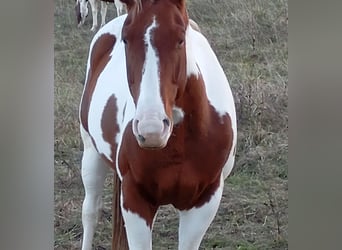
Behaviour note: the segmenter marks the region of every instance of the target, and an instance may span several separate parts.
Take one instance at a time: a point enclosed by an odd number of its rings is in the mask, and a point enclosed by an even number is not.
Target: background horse
[[[105,24],[105,20],[107,11],[108,3],[112,3],[114,2],[117,12],[117,16],[123,15],[125,11],[125,7],[123,3],[119,0],[76,0],[76,4],[75,9],[77,19],[78,27],[80,27],[83,23],[84,25],[85,20],[88,15],[88,2],[90,2],[90,4],[92,12],[93,22],[92,26],[91,31],[95,31],[98,25],[97,22],[98,9],[101,1],[101,27]]]
[[[235,108],[232,93],[224,72],[206,38],[190,24],[184,0],[143,1],[123,0],[127,7],[128,14],[114,19],[103,27],[94,37],[90,46],[85,84],[80,107],[81,136],[84,144],[84,151],[82,161],[82,178],[85,190],[85,197],[82,210],[82,220],[84,229],[82,250],[91,249],[94,232],[102,202],[101,198],[104,181],[110,167],[114,170],[113,211],[113,249],[130,249],[152,249],[152,229],[156,213],[160,205],[171,204],[179,211],[179,249],[198,249],[205,233],[215,216],[222,196],[224,181],[232,170],[234,163],[237,133]]]

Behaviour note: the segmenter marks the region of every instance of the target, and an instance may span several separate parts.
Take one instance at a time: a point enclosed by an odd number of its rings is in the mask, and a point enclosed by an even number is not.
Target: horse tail
[[[121,211],[120,199],[121,193],[121,181],[118,175],[115,171],[113,179],[113,221],[113,229],[112,246],[112,250],[127,250],[129,249],[123,217]]]

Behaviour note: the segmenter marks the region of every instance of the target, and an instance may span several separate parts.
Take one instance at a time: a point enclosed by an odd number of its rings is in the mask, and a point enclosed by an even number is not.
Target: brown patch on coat
[[[108,163],[110,167],[114,170],[113,183],[112,213],[113,217],[112,221],[114,229],[112,235],[112,249],[128,250],[128,244],[125,227],[120,204],[121,196],[121,182],[118,175],[116,171],[116,153],[117,149],[116,136],[120,130],[117,119],[117,114],[118,110],[117,105],[117,99],[113,94],[108,100],[105,106],[104,110],[102,114],[101,124],[101,128],[103,132],[103,139],[110,144],[111,148],[111,152],[110,159],[103,155],[102,156],[104,160]]]
[[[99,76],[110,59],[110,53],[115,45],[116,39],[115,35],[107,34],[102,34],[97,40],[92,48],[90,59],[90,65],[84,91],[81,102],[80,110],[80,114],[81,122],[86,131],[88,132],[88,116],[89,108],[92,96],[94,90]]]
[[[101,124],[101,128],[103,132],[103,139],[111,145],[111,153],[110,157],[111,162],[111,166],[115,171],[116,152],[117,148],[117,144],[115,140],[116,139],[116,135],[119,133],[120,129],[116,118],[118,110],[117,107],[116,99],[114,95],[112,95],[108,100],[105,106],[102,116]]]

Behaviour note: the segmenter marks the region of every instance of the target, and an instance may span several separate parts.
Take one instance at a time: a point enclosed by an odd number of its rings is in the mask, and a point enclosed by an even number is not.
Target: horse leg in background
[[[117,16],[119,16],[123,14],[124,14],[124,5],[120,0],[116,0],[114,1],[116,8],[117,12]]]
[[[91,31],[95,31],[97,27],[97,16],[98,10],[99,0],[89,0],[91,6],[92,12],[93,23],[92,26]]]
[[[107,2],[101,1],[101,27],[105,25],[106,21],[105,19],[106,19],[107,8],[108,4]]]
[[[92,245],[93,237],[95,232],[95,228],[97,224],[102,207],[102,196],[103,188],[106,176],[108,172],[109,168],[101,158],[96,150],[93,145],[90,137],[86,131],[81,127],[81,133],[84,146],[84,150],[82,160],[82,167],[81,169],[82,179],[85,191],[85,197],[82,208],[83,239],[82,242],[82,250],[92,250]]]
[[[223,187],[223,176],[221,176],[220,185],[208,202],[199,207],[195,207],[188,210],[179,211],[180,218],[179,225],[179,243],[178,250],[198,250],[203,237],[205,233],[210,225],[216,214],[222,197]]]

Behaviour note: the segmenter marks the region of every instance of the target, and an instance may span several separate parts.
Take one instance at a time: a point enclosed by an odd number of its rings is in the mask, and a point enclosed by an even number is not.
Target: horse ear
[[[125,4],[127,8],[127,12],[129,12],[132,7],[137,3],[137,0],[120,0],[121,2]]]

